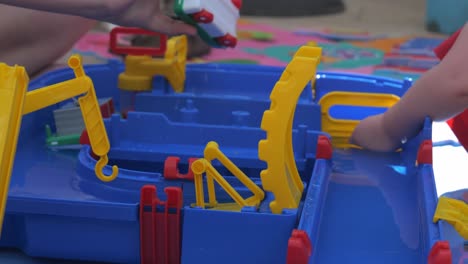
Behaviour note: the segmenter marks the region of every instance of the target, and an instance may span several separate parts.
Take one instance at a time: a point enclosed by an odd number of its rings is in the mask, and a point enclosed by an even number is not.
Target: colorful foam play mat
[[[233,63],[256,64],[278,66],[285,66],[290,60],[297,49],[303,45],[317,45],[323,48],[323,55],[319,70],[334,71],[341,71],[384,76],[401,79],[406,78],[416,79],[425,71],[436,65],[438,60],[431,51],[445,39],[441,37],[410,36],[389,37],[385,35],[374,35],[364,32],[353,30],[323,29],[321,30],[301,29],[290,31],[267,25],[241,20],[238,26],[238,43],[236,49],[213,49],[208,55],[191,60],[197,63]],[[109,58],[121,58],[109,53],[108,45],[108,34],[101,32],[90,32],[81,39],[75,46],[73,51],[86,56],[92,56],[99,60],[105,60]]]

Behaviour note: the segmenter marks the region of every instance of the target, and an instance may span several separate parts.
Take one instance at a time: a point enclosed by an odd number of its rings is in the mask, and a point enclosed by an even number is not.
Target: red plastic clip
[[[100,107],[101,114],[103,118],[109,118],[115,113],[115,109],[113,101],[113,99],[109,99],[106,103],[101,104]],[[84,129],[81,134],[79,140],[79,144],[82,145],[91,145],[90,141],[89,136],[86,129]],[[94,154],[91,149],[91,155],[94,159],[98,160],[99,158],[98,156]]]
[[[333,149],[329,138],[323,135],[321,135],[318,137],[317,144],[316,155],[316,159],[328,159],[328,160],[332,158]]]
[[[179,170],[179,166],[180,158],[178,157],[172,156],[167,158],[164,164],[164,178],[167,180],[188,180],[193,181],[194,179],[194,175],[192,169],[191,171],[191,166],[193,162],[197,160],[199,158],[190,158],[188,161],[188,170],[186,174],[181,174]]]
[[[305,231],[294,229],[288,243],[287,259],[286,264],[305,264],[309,263],[309,260],[312,254],[312,245],[311,241],[309,237]]]
[[[449,242],[447,241],[437,241],[433,246],[429,254],[428,259],[428,264],[451,264],[452,262],[452,257]]]
[[[136,28],[121,27],[117,27],[112,29],[110,33],[110,49],[113,53],[127,55],[137,55],[141,56],[145,55],[150,56],[159,56],[164,55],[167,47],[167,35],[142,29]],[[121,46],[118,45],[118,34],[139,35],[159,36],[160,42],[160,47],[143,47]]]
[[[140,240],[141,264],[152,264],[156,263],[167,264],[175,264],[180,263],[181,231],[180,233],[181,219],[181,209],[183,205],[182,194],[182,190],[177,187],[168,187],[164,190],[167,196],[167,201],[165,202],[159,200],[156,194],[156,187],[151,185],[146,185],[141,189],[140,206]]]
[[[433,151],[432,147],[433,145],[431,140],[424,140],[419,147],[418,153],[417,156],[417,163],[420,164],[432,164],[433,162],[433,155],[432,151]]]

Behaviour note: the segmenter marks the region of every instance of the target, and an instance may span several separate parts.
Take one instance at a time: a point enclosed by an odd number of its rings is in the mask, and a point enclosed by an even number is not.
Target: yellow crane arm
[[[23,110],[23,115],[30,113],[76,96],[83,95],[78,99],[82,113],[84,122],[90,138],[90,141],[93,152],[100,157],[96,165],[95,170],[97,177],[104,182],[108,182],[113,180],[117,177],[118,169],[115,165],[112,168],[112,174],[108,177],[102,172],[108,161],[107,153],[110,151],[110,145],[100,110],[92,79],[85,74],[81,61],[81,57],[77,55],[72,55],[68,62],[69,66],[74,70],[75,78],[71,80],[66,81],[38,89],[27,93]]]
[[[86,93],[89,89],[91,85],[92,81],[87,77],[81,77],[74,79],[32,91],[27,93],[23,110],[23,116],[30,113],[71,98]]]

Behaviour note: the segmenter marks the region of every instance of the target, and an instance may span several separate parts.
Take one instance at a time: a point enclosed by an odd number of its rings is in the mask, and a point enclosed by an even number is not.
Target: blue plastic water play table
[[[258,161],[257,142],[265,136],[260,128],[261,115],[270,105],[269,94],[284,69],[251,65],[189,65],[187,71],[187,93],[174,95],[163,80],[155,78],[153,92],[136,96],[136,110],[125,121],[116,115],[105,121],[113,149],[110,154],[111,162],[120,165],[122,173],[116,181],[105,185],[95,178],[89,146],[76,151],[49,150],[44,143],[45,138],[44,125],[53,123],[52,111],[61,105],[48,108],[24,117],[10,191],[1,246],[19,248],[31,256],[125,263],[139,263],[140,246],[138,210],[141,186],[148,184],[158,185],[158,195],[164,200],[164,186],[180,186],[184,193],[184,211],[181,255],[183,263],[208,263],[215,263],[223,256],[226,263],[284,263],[288,240],[294,227],[308,232],[314,246],[312,260],[316,263],[341,263],[346,260],[355,263],[425,263],[432,246],[438,240],[451,240],[455,249],[459,242],[449,227],[431,223],[437,195],[468,185],[459,179],[452,181],[460,171],[449,171],[461,166],[454,158],[443,163],[437,163],[449,148],[461,161],[467,156],[460,148],[446,145],[434,147],[435,164],[414,165],[419,144],[433,137],[430,121],[416,139],[409,143],[402,154],[377,155],[360,151],[335,150],[332,160],[316,158],[317,137],[324,134],[320,129],[320,107],[317,103],[322,96],[334,91],[341,91],[403,94],[409,83],[377,77],[320,72],[316,85],[316,97],[312,96],[312,89],[306,89],[298,101],[294,123],[293,142],[298,170],[307,186],[302,208],[271,217],[268,213],[243,212],[228,214],[222,212],[202,211],[189,207],[195,200],[193,183],[184,181],[167,182],[160,173],[167,155],[180,155],[183,164],[190,156],[200,156],[208,140],[217,140],[231,159],[258,183],[258,173],[265,165]],[[118,101],[117,77],[124,65],[112,62],[105,65],[87,66],[86,71],[93,78],[99,97],[113,97]],[[58,70],[40,77],[31,84],[31,90],[72,78],[72,71]],[[333,112],[342,118],[362,118],[383,109],[354,109],[339,107]],[[442,132],[436,132],[434,137],[449,138]],[[247,192],[239,186],[233,183],[240,193]],[[440,181],[436,189],[433,176]],[[222,200],[228,197],[220,193],[218,198]]]

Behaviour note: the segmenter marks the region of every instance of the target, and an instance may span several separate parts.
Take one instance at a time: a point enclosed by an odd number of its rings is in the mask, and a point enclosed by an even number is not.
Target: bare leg
[[[92,28],[95,23],[94,21],[78,17],[55,14],[1,5],[0,6],[0,61],[12,65],[17,64],[25,67],[30,75],[33,75],[46,67],[51,65],[58,59],[71,49],[75,42],[80,39],[82,35]]]

